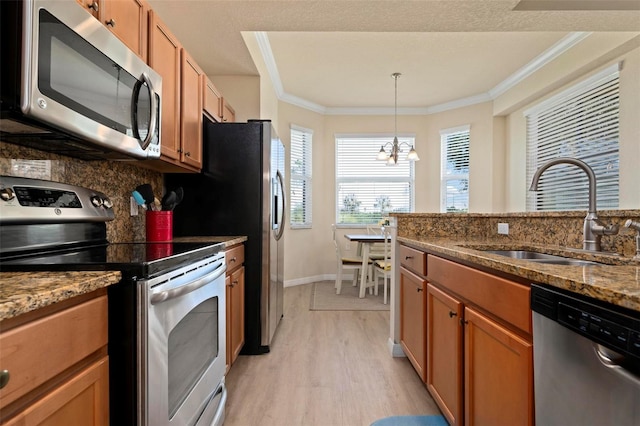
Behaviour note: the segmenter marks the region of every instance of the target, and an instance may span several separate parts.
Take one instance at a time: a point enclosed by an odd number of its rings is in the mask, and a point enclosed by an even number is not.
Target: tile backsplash
[[[138,216],[130,216],[130,196],[135,187],[143,183],[150,183],[154,189],[156,196],[162,197],[163,174],[137,166],[135,161],[85,161],[36,150],[0,141],[0,174],[4,175],[43,178],[53,181],[86,187],[105,193],[112,200],[115,220],[107,223],[107,237],[110,242],[143,241],[145,237],[145,213],[140,207]]]

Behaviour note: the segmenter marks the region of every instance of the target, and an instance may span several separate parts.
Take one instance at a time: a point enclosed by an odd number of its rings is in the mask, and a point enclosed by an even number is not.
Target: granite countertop
[[[189,237],[177,237],[172,240],[178,242],[203,242],[220,243],[224,243],[226,249],[227,248],[242,243],[248,240],[246,236],[193,236]]]
[[[580,250],[575,250],[554,246],[545,246],[525,243],[519,244],[512,242],[508,244],[483,240],[473,241],[442,238],[429,238],[404,236],[396,238],[401,242],[437,255],[438,254],[454,259],[499,271],[534,282],[546,284],[634,310],[640,311],[640,261],[611,255],[586,253]],[[544,264],[488,253],[482,250],[512,250],[514,249],[535,251],[575,258],[604,262],[604,264],[581,266],[575,266]]]
[[[93,291],[119,282],[121,278],[121,273],[116,271],[105,272],[101,271],[79,271],[75,272],[0,272],[0,321],[25,313]]]
[[[27,312],[108,286],[119,282],[121,278],[121,273],[117,271],[105,272],[86,271],[70,272],[43,272],[0,272],[0,320],[11,318]],[[184,237],[174,238],[175,242],[209,242],[213,244],[224,243],[225,248],[242,243],[248,239],[244,236],[208,236],[206,237]]]

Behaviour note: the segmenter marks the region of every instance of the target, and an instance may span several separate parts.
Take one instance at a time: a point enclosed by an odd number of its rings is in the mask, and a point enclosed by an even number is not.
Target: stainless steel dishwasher
[[[635,426],[640,425],[640,313],[585,297],[532,283],[531,290],[531,305],[533,316],[535,408],[536,424],[542,426],[581,426],[596,425]]]

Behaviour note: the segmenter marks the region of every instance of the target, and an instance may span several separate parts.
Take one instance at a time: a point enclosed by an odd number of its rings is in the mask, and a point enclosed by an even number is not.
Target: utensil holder
[[[149,242],[164,242],[172,240],[173,222],[173,211],[146,211],[146,240]]]

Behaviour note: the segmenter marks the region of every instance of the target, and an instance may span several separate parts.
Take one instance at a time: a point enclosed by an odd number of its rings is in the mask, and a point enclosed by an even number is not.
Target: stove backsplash
[[[0,141],[0,175],[42,178],[31,173],[26,174],[23,166],[25,162],[16,163],[16,160],[47,160],[46,164],[50,166],[50,176],[47,180],[82,186],[103,192],[111,198],[116,219],[107,223],[107,238],[111,242],[145,241],[145,215],[143,210],[138,207],[138,216],[130,216],[130,199],[132,190],[137,186],[143,183],[150,183],[159,198],[162,194],[162,173],[157,172],[136,166],[134,162],[102,161],[85,161],[23,147]]]

